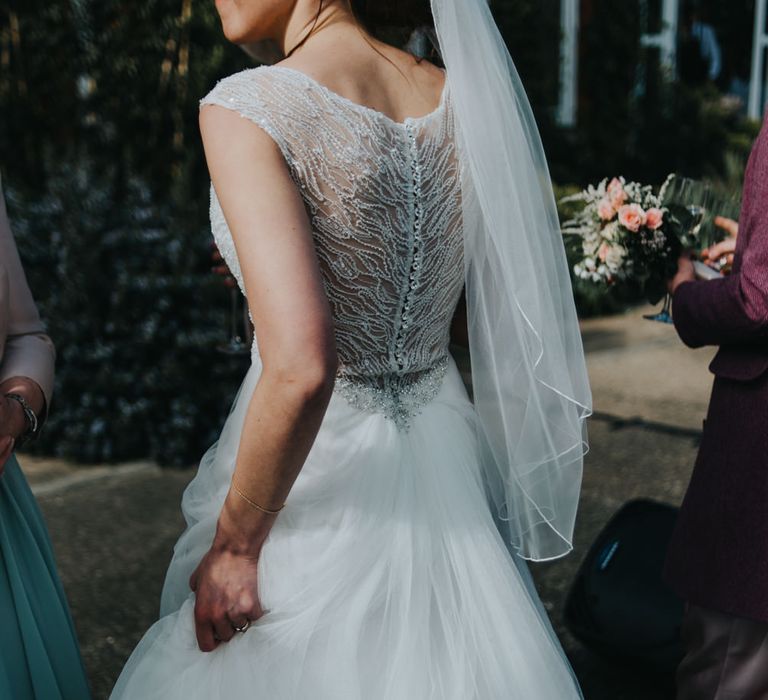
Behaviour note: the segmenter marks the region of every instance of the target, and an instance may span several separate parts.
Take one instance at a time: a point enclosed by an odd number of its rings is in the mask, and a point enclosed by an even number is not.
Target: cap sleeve
[[[53,389],[55,354],[54,345],[46,334],[29,288],[8,221],[2,189],[0,184],[0,312],[4,317],[0,326],[4,339],[0,338],[3,346],[0,350],[0,383],[14,377],[24,377],[35,381],[41,388],[49,405]]]
[[[276,115],[270,99],[272,88],[269,82],[273,79],[268,72],[268,68],[256,68],[246,70],[223,79],[200,101],[200,107],[207,105],[216,105],[235,112],[254,123],[267,133],[277,145],[285,158],[289,160],[289,151],[288,144],[281,131],[276,125]]]

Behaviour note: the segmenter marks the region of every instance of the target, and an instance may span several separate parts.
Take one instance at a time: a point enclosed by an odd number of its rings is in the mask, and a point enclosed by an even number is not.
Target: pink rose
[[[607,197],[600,200],[598,204],[598,214],[601,220],[606,221],[612,220],[616,213],[616,210],[611,201]]]
[[[663,219],[664,215],[663,211],[657,208],[651,208],[646,213],[646,226],[652,230],[658,230],[663,224]]]
[[[610,247],[607,242],[603,242],[598,250],[597,255],[601,262],[605,262],[610,251]]]
[[[647,215],[641,206],[637,204],[623,205],[619,210],[619,220],[622,226],[632,232],[638,232],[646,223]]]
[[[607,197],[617,211],[626,201],[627,199],[627,194],[621,181],[617,178],[613,178],[607,187]]]

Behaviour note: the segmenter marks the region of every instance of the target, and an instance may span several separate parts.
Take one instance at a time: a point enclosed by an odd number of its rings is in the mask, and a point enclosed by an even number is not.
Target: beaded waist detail
[[[374,413],[378,413],[393,421],[399,430],[407,432],[411,429],[413,418],[438,395],[449,365],[447,356],[428,369],[409,373],[396,373],[372,376],[361,376],[342,371],[337,377],[334,391],[345,398],[350,405],[359,410]]]

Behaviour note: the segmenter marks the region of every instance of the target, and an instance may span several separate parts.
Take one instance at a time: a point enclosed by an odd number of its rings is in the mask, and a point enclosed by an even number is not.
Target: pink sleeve
[[[55,350],[51,339],[46,335],[25,276],[8,221],[4,199],[0,187],[0,344],[0,382],[15,377],[24,377],[35,381],[41,388],[49,405],[53,389]]]

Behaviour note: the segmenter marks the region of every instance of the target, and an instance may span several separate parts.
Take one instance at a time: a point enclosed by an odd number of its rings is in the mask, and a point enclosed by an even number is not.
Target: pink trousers
[[[768,700],[768,624],[761,622],[737,617],[689,604],[683,624],[682,634],[686,655],[677,672],[677,700]]]

